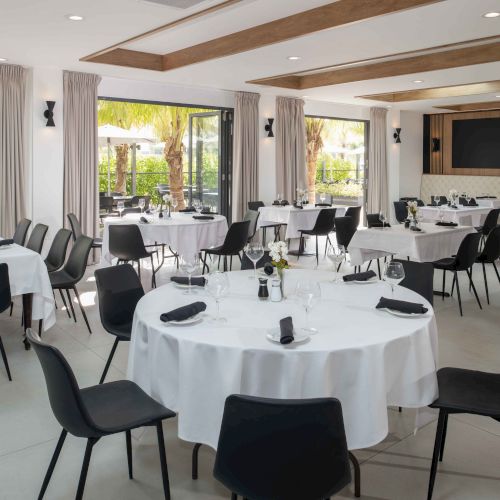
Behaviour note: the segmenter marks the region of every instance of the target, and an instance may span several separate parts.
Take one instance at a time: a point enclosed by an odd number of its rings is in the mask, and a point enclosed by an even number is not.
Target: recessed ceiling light
[[[7,59],[5,58],[0,58],[0,62],[7,62]]]
[[[77,15],[68,15],[65,17],[69,20],[74,21],[80,21],[84,20],[84,17]]]
[[[288,56],[287,59],[291,61],[294,61],[299,60],[302,58],[299,56]]]
[[[393,106],[389,105],[385,107],[388,109],[391,109],[392,107]]]
[[[418,80],[413,80],[413,83],[418,84],[425,82],[422,80],[416,79]]]
[[[482,15],[484,16],[482,17],[487,18],[496,18],[500,16],[500,12],[489,12]]]
[[[302,98],[309,98],[309,96],[307,95],[303,95]]]
[[[500,95],[496,95],[495,98],[500,98]]]

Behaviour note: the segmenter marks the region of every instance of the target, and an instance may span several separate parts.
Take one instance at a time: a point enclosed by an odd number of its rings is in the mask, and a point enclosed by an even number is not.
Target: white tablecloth
[[[129,214],[121,218],[110,218],[105,220],[101,258],[101,266],[111,265],[113,257],[109,250],[109,224],[138,224],[145,244],[163,243],[168,245],[180,255],[197,253],[202,249],[220,245],[223,243],[228,229],[226,218],[220,215],[215,215],[214,220],[206,221],[200,221],[193,219],[193,214],[181,213],[173,213],[171,219],[160,219],[156,216],[143,215],[152,221],[148,224],[139,223],[140,214]]]
[[[447,227],[437,226],[433,223],[421,223],[422,232],[415,232],[405,228],[402,224],[394,225],[386,229],[376,228],[358,230],[353,237],[348,248],[352,265],[360,265],[367,261],[391,254],[410,259],[419,262],[431,262],[443,258],[450,257],[456,253],[462,240],[467,234],[476,232],[474,228],[469,226]]]
[[[321,280],[322,300],[311,313],[311,324],[320,330],[308,342],[291,347],[272,343],[265,337],[268,328],[279,327],[279,319],[291,315],[297,329],[305,322],[304,311],[293,298],[279,303],[258,301],[256,282],[248,279],[248,270],[229,273],[231,293],[221,304],[221,314],[228,319],[224,326],[214,326],[207,319],[197,325],[181,327],[168,326],[160,321],[160,314],[195,300],[204,300],[208,306],[206,314],[211,316],[215,311],[214,301],[202,291],[192,300],[171,284],[158,288],[141,299],[135,312],[129,356],[128,376],[154,398],[178,413],[178,432],[181,439],[216,447],[226,397],[233,393],[275,398],[337,397],[342,403],[349,449],[357,449],[372,446],[384,439],[388,432],[388,405],[408,407],[424,407],[437,397],[437,329],[432,307],[426,317],[407,319],[396,317],[374,308],[380,297],[391,293],[384,282],[369,285],[333,284],[331,274],[323,271],[291,270],[286,275],[286,289],[293,290],[298,279]],[[408,290],[397,287],[396,298],[424,302],[423,298]]]
[[[486,207],[492,209],[496,208],[500,208],[500,200],[498,199],[476,199],[477,204],[481,207]]]
[[[458,209],[449,208],[448,206],[438,207],[420,207],[419,211],[426,221],[435,221],[440,220],[440,214],[443,213],[443,220],[446,222],[453,222],[465,226],[478,226],[482,225],[486,216],[489,212],[491,208],[483,207],[464,207],[460,204]]]
[[[290,205],[284,207],[278,206],[268,206],[259,208],[260,215],[258,221],[258,229],[264,225],[274,223],[287,224],[285,237],[286,239],[299,238],[301,229],[309,230],[313,228],[320,210],[329,207],[321,207],[307,206],[302,209],[298,209]],[[334,206],[331,208],[336,208],[336,217],[342,217],[345,213],[347,207],[341,206]]]
[[[32,319],[37,320],[43,319],[44,330],[48,329],[54,325],[56,321],[54,299],[46,265],[39,254],[24,247],[15,244],[8,248],[0,247],[0,263],[5,263],[8,265],[10,286],[12,296],[22,295],[31,293],[33,294]]]

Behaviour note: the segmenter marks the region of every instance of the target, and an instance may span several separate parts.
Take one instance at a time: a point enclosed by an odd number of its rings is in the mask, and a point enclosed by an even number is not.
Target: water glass
[[[282,198],[282,196],[279,192],[277,195],[277,198],[276,198],[279,203],[281,204]]]
[[[326,198],[326,197],[325,193],[321,193],[320,196],[320,202],[323,203],[325,202]]]
[[[141,214],[142,213],[145,207],[145,200],[144,198],[140,198],[138,201],[138,206],[141,210]]]
[[[122,213],[125,208],[124,201],[118,201],[117,204],[117,210],[119,211],[120,215],[121,218],[122,214]]]
[[[205,287],[207,291],[214,299],[216,303],[216,316],[212,318],[212,322],[216,324],[222,324],[227,322],[227,319],[220,316],[220,302],[224,297],[228,295],[230,287],[229,280],[227,273],[216,271],[208,276]]]
[[[382,228],[384,229],[385,228],[385,224],[387,221],[385,214],[383,211],[380,211],[379,215],[379,219],[382,224]]]
[[[319,283],[311,281],[298,281],[296,288],[296,294],[301,304],[305,311],[306,317],[306,325],[301,330],[305,333],[310,334],[314,334],[318,332],[317,329],[310,326],[309,318],[309,314],[313,307],[319,303],[321,299],[321,289]]]
[[[263,257],[264,253],[264,249],[261,243],[253,242],[246,245],[245,249],[245,253],[252,262],[254,266],[254,275],[252,278],[250,275],[250,279],[254,279],[257,280],[257,275],[256,266],[258,261]]]
[[[336,283],[340,282],[340,279],[338,275],[338,269],[340,265],[345,259],[346,254],[345,253],[345,249],[341,244],[337,247],[331,245],[327,255],[334,265],[334,278],[333,282]]]
[[[385,265],[384,274],[384,281],[388,282],[391,287],[392,297],[394,297],[394,287],[400,283],[405,277],[405,272],[403,266],[401,262],[390,261]]]
[[[180,261],[180,266],[181,270],[188,274],[188,289],[183,294],[190,294],[197,293],[193,291],[191,283],[192,274],[198,269],[200,263],[199,256],[196,252],[195,254],[182,255]]]
[[[177,198],[173,197],[171,203],[173,210],[175,211],[178,205],[178,202]]]

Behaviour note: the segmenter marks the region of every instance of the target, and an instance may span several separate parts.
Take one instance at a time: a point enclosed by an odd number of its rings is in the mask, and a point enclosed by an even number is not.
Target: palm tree
[[[307,158],[307,178],[309,203],[315,203],[316,189],[316,176],[318,155],[323,147],[322,133],[325,125],[325,119],[317,118],[306,117]]]

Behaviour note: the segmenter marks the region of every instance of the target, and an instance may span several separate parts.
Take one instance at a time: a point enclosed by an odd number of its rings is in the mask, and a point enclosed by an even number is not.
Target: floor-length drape
[[[296,188],[307,189],[306,155],[306,137],[304,107],[304,101],[300,99],[283,97],[278,97],[276,103],[276,173],[277,191],[286,199],[290,201],[296,199]]]
[[[368,170],[367,213],[376,213],[383,211],[388,217],[388,185],[387,162],[387,110],[383,108],[371,108],[370,113],[369,163]]]
[[[259,187],[259,105],[260,95],[255,93],[237,92],[235,98],[233,165],[233,179],[232,212],[234,221],[241,220],[247,208],[248,201],[254,201],[258,199]]]
[[[25,121],[26,103],[26,90],[27,70],[17,65],[0,64],[0,236],[7,238],[12,236],[18,221],[26,215],[27,186],[26,157],[25,151],[26,143],[26,125]]]
[[[83,233],[91,237],[96,237],[98,230],[98,165],[97,108],[98,86],[101,78],[95,74],[79,73],[65,71],[63,84],[64,98],[64,220],[67,225],[67,213],[74,213],[80,221]]]

